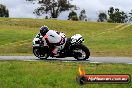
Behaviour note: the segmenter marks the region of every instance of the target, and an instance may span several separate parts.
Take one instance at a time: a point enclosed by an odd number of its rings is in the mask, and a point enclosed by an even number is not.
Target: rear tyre
[[[78,60],[85,60],[89,58],[90,54],[89,50],[85,45],[79,44],[81,45],[75,45],[72,47],[73,57]]]
[[[37,47],[33,47],[33,54],[41,60],[47,59],[49,57],[49,53],[48,52],[44,52],[40,50],[41,49]]]

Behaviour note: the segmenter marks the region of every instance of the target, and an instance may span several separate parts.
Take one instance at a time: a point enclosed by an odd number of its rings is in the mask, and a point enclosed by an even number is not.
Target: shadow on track
[[[81,60],[79,61],[75,59],[76,60],[70,60],[57,58],[55,59],[53,59],[49,58],[51,59],[46,59],[42,60],[40,59],[36,59],[34,60],[41,61],[55,61],[68,62],[90,62],[90,60]]]

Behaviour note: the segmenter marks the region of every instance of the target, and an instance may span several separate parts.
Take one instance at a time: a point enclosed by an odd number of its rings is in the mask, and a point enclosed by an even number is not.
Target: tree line
[[[78,17],[78,13],[77,15],[76,10],[78,10],[78,7],[75,5],[71,4],[71,1],[73,0],[25,0],[28,2],[35,2],[41,6],[37,8],[36,8],[33,13],[37,16],[43,16],[41,15],[46,14],[48,13],[50,17],[46,16],[45,19],[52,18],[58,18],[59,14],[65,11],[71,11],[68,16],[68,20],[72,20],[76,21],[80,20],[82,21],[86,21],[88,20],[87,17],[85,9],[81,10]],[[102,11],[99,12],[97,22],[105,22],[118,23],[122,23],[131,22],[132,20],[132,11],[128,14],[123,11],[122,11],[118,8],[110,7],[106,12]],[[0,17],[9,17],[9,10],[4,5],[0,4]]]
[[[99,12],[97,22],[103,22],[118,23],[123,23],[132,22],[132,9],[128,14],[123,11],[122,11],[118,8],[111,7],[106,11],[108,12],[104,11],[106,12],[102,11]],[[75,11],[71,11],[69,14],[68,19],[69,21],[69,19],[72,20],[78,21],[79,20],[83,21],[87,21],[86,11],[85,10],[81,10],[81,11],[79,15],[78,17],[77,14]]]
[[[123,11],[122,11],[118,8],[110,7],[108,11],[106,12],[100,12],[98,16],[98,20],[96,21],[101,22],[105,22],[118,23],[124,23],[132,21],[132,12],[131,12],[128,14]]]

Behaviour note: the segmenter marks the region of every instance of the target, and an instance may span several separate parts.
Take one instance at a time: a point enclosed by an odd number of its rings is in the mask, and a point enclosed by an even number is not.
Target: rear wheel
[[[78,60],[85,60],[89,58],[90,54],[89,50],[85,45],[79,44],[81,45],[75,45],[72,47],[73,57]]]
[[[35,56],[42,60],[47,59],[49,57],[49,53],[47,52],[41,51],[40,48],[36,47],[33,47],[33,52]]]

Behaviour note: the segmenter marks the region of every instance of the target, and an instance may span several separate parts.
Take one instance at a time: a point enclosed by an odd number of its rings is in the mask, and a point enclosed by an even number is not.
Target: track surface
[[[98,63],[125,63],[132,64],[132,57],[90,57],[89,59],[85,61],[80,61],[83,62]],[[41,61],[39,59],[34,56],[0,56],[0,60],[17,60],[32,61]],[[73,59],[75,58],[69,57],[67,58],[49,58],[45,61],[51,60],[52,61],[56,60],[55,61],[72,62],[77,62],[77,60]]]

